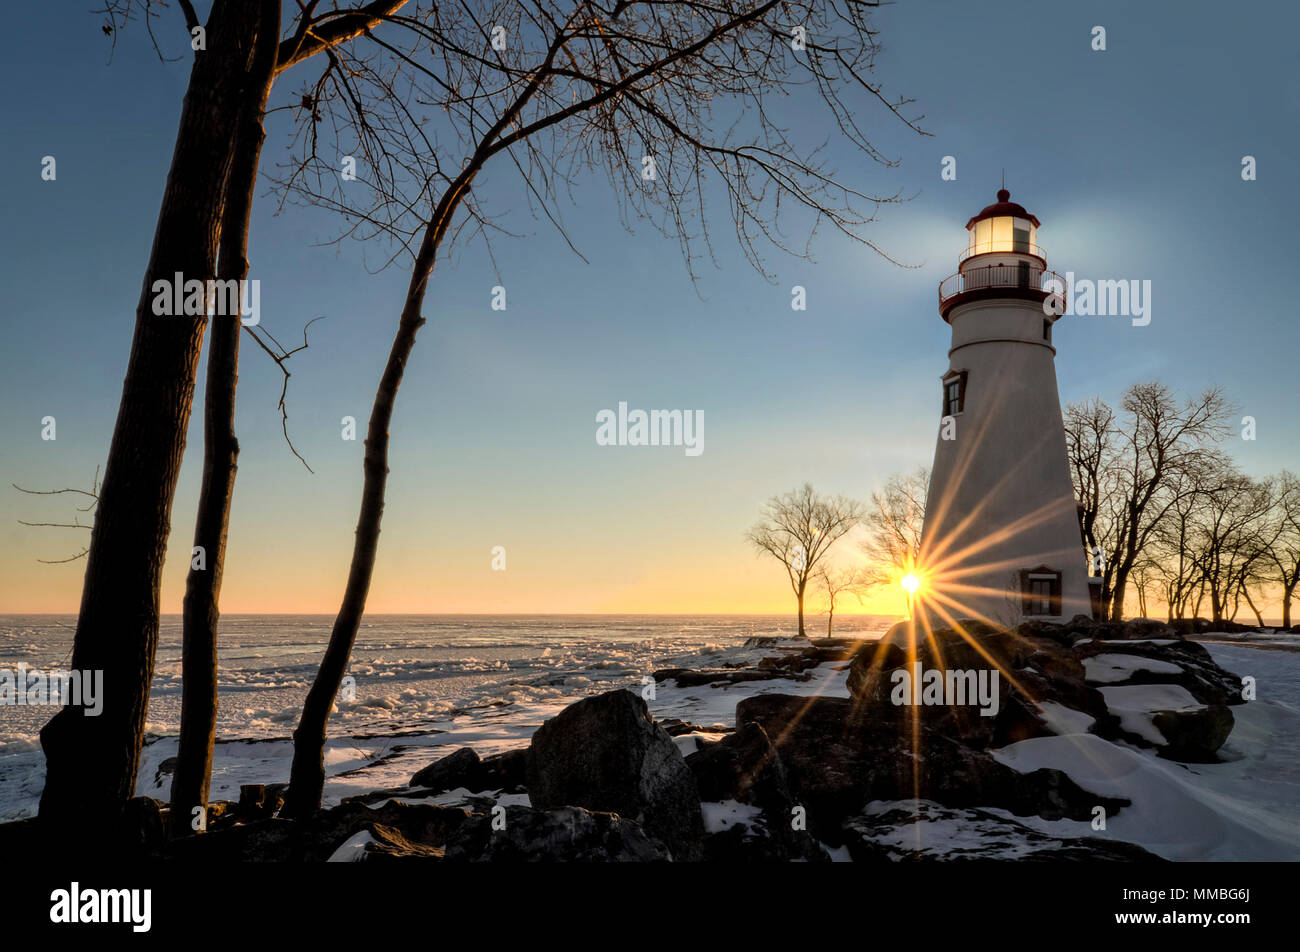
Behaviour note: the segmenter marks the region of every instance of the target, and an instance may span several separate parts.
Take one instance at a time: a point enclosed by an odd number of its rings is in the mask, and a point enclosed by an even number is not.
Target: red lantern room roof
[[[978,221],[990,218],[1004,216],[1011,216],[1027,219],[1032,222],[1035,227],[1040,227],[1041,223],[1021,205],[1010,201],[1010,192],[1004,188],[997,192],[997,202],[986,207],[968,221],[965,227],[968,230]]]

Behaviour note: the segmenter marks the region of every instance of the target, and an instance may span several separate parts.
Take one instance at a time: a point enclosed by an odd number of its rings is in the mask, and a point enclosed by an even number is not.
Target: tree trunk
[[[799,635],[802,638],[806,638],[805,624],[804,619],[804,592],[800,591],[797,595],[798,625]]]
[[[1118,622],[1123,620],[1123,609],[1126,596],[1127,576],[1121,572],[1117,572],[1112,594],[1111,610],[1109,620]]]
[[[134,338],[96,510],[71,661],[74,670],[103,671],[104,695],[101,715],[89,718],[73,707],[64,707],[42,728],[41,737],[47,768],[39,813],[52,831],[73,833],[81,844],[104,828],[134,791],[158,637],[160,586],[175,488],[183,455],[206,316],[153,314],[154,282],[212,278],[238,110],[238,95],[254,51],[258,9],[253,4],[215,0],[207,27],[207,50],[196,53],[136,316]]]
[[[1282,628],[1291,628],[1291,605],[1294,589],[1294,585],[1284,587],[1282,601]]]
[[[235,430],[235,404],[241,319],[239,313],[212,317],[204,397],[204,465],[193,544],[203,549],[205,565],[189,572],[183,606],[182,705],[178,759],[171,790],[170,832],[173,837],[191,834],[196,811],[206,812],[218,707],[217,688],[219,603],[230,513],[239,451]],[[279,0],[263,0],[255,60],[240,95],[242,110],[227,191],[219,250],[218,279],[239,281],[241,302],[248,269],[247,248],[249,221],[262,145],[265,139],[262,118],[273,81],[280,17]]]
[[[451,185],[425,235],[413,268],[412,279],[394,340],[369,417],[363,464],[363,492],[351,563],[343,600],[323,659],[306,699],[295,735],[289,788],[281,815],[293,818],[307,818],[320,806],[324,784],[324,750],[328,718],[347,667],[363,613],[377,553],[387,475],[388,432],[399,387],[417,334],[425,322],[420,313],[438,247],[461,195],[468,185],[468,180]]]
[[[1265,625],[1259,610],[1256,606],[1247,589],[1243,586],[1241,592],[1256,618],[1258,626],[1262,629]]]
[[[827,638],[829,641],[832,637],[833,609],[833,600],[828,611],[828,617]]]

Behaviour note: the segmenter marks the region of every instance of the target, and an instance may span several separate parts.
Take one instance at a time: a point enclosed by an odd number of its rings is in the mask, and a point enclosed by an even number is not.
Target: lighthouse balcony
[[[961,304],[980,299],[1016,297],[1039,301],[1045,300],[1052,293],[1064,291],[1066,284],[1061,275],[1028,261],[1021,261],[1014,264],[1002,264],[983,267],[970,267],[946,278],[940,283],[938,291],[940,312],[946,321],[951,310]]]

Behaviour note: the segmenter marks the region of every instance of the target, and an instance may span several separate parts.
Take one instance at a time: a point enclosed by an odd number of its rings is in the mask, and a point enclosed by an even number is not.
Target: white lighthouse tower
[[[942,379],[942,409],[918,563],[922,583],[916,607],[933,627],[946,627],[953,621],[971,617],[1011,627],[1029,618],[1058,621],[1091,612],[1087,568],[1069,466],[1054,364],[1053,326],[1062,309],[1044,303],[1053,290],[1064,290],[1064,282],[1047,268],[1045,253],[1036,241],[1040,221],[1001,189],[996,200],[967,222],[968,246],[959,258],[959,271],[939,284],[939,310],[952,332],[949,369]]]

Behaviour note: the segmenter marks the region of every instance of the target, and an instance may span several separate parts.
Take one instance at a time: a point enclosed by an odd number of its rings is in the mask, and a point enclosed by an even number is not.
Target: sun
[[[914,594],[920,586],[920,580],[914,573],[909,573],[900,578],[900,584],[909,595]]]

